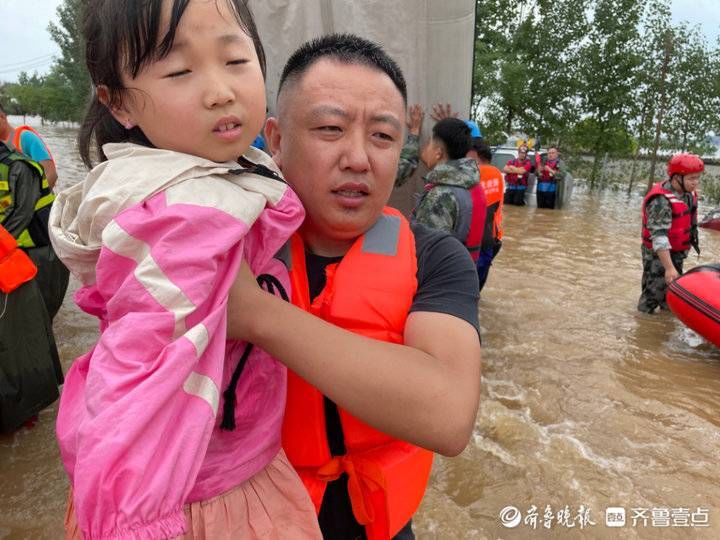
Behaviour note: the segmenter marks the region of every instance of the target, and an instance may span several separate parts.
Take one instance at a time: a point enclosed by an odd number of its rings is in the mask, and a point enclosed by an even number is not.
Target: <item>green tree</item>
[[[36,73],[29,75],[23,71],[19,76],[17,84],[11,84],[7,85],[7,92],[9,99],[14,106],[15,112],[21,114],[38,115],[42,116],[45,105],[43,101],[43,78]]]
[[[84,63],[84,45],[81,35],[83,6],[86,3],[82,0],[66,0],[57,8],[58,24],[50,22],[48,30],[52,38],[59,46],[61,54],[54,67],[52,72],[57,81],[63,79],[68,86],[69,94],[69,103],[66,99],[59,108],[67,111],[68,117],[65,119],[80,120],[82,116],[91,88],[91,83]]]
[[[501,0],[478,0],[476,7],[475,58],[473,80],[473,116],[482,118],[489,136],[503,137],[501,133],[509,134],[512,130],[515,118],[524,108],[527,84],[525,62],[530,50],[521,36],[529,23],[528,12],[533,8],[529,1]],[[479,110],[484,110],[483,115],[479,114]]]
[[[525,0],[520,2],[503,0],[478,0],[477,5],[473,116],[480,117],[490,138],[502,142],[506,136],[516,130],[542,135],[543,139],[556,138],[577,119],[574,97],[577,87],[577,57],[578,45],[588,29],[584,8],[576,2],[568,0]]]
[[[567,137],[572,128],[580,119],[576,97],[581,86],[579,69],[581,44],[589,29],[585,5],[579,2],[564,0],[539,0],[533,13],[532,22],[525,31],[524,39],[532,46],[526,62],[527,84],[528,88],[523,118],[525,131],[541,136],[542,140],[560,142]]]
[[[637,53],[640,38],[638,26],[644,3],[634,0],[597,0],[593,14],[592,26],[582,50],[580,71],[583,83],[579,96],[580,107],[586,117],[574,134],[585,139],[584,147],[594,155],[593,166],[590,175],[590,183],[593,188],[597,182],[602,157],[606,153],[628,155],[633,147],[618,144],[619,140],[626,139],[630,124],[635,75],[642,62]]]
[[[675,53],[676,59],[674,66],[676,73],[671,94],[672,98],[667,117],[667,142],[671,149],[704,153],[710,150],[706,136],[718,123],[720,107],[720,96],[715,92],[716,80],[713,76],[716,63],[717,53],[709,50],[703,37],[697,28],[691,29],[681,26],[676,30],[676,34],[682,34],[686,39],[676,41]]]
[[[665,54],[664,56],[666,35],[671,26],[671,11],[670,0],[649,0],[646,5],[641,27],[641,35],[638,52],[642,62],[639,70],[635,72],[634,83],[635,89],[632,101],[634,105],[630,122],[632,132],[636,138],[628,187],[628,194],[630,194],[637,176],[638,166],[638,161],[641,151],[650,147],[653,143],[653,128],[658,107],[659,97],[665,92],[666,68],[664,70]]]

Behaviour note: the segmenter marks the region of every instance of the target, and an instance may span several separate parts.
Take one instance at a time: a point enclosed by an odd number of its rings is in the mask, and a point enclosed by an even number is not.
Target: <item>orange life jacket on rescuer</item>
[[[433,453],[380,432],[338,407],[346,450],[343,456],[331,456],[326,429],[323,394],[289,370],[287,403],[283,427],[283,447],[307,489],[319,514],[327,483],[336,479],[343,473],[348,473],[348,491],[355,519],[364,526],[368,540],[386,540],[393,537],[412,517],[422,500],[432,465]],[[290,277],[293,303],[328,322],[360,335],[392,343],[402,343],[405,324],[417,288],[415,242],[408,221],[396,210],[386,207],[377,223],[355,242],[340,262],[326,266],[326,286],[311,304],[305,261],[305,247],[298,233],[291,238]]]
[[[38,132],[31,127],[26,125],[22,125],[14,128],[14,133],[12,141],[12,144],[17,151],[21,153],[27,154],[23,151],[21,141],[22,133],[26,131],[34,133],[42,142],[42,139]],[[54,160],[46,144],[45,146],[51,161],[55,161]]]
[[[0,290],[6,294],[12,292],[24,283],[33,279],[37,273],[37,268],[31,259],[23,250],[19,249],[15,239],[5,228],[0,225]]]
[[[503,238],[502,223],[503,197],[505,187],[502,172],[497,168],[491,165],[484,164],[479,166],[480,178],[480,182],[484,189],[487,207],[486,221],[482,244],[482,249],[488,249],[492,247],[495,240],[499,240]]]

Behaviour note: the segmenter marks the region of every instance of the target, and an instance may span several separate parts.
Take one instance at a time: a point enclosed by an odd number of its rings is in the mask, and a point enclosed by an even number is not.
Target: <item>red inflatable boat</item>
[[[715,209],[710,212],[705,216],[703,218],[697,226],[716,230],[720,231],[720,207]]]
[[[698,266],[683,274],[669,285],[666,297],[668,306],[683,323],[712,343],[720,348],[720,264]]]

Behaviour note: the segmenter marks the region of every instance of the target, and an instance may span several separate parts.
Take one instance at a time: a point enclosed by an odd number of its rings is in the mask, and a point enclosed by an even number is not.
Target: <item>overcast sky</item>
[[[47,28],[49,21],[57,21],[56,10],[63,0],[0,0],[0,36],[2,36],[2,54],[0,54],[0,81],[15,81],[21,71],[45,73],[52,62],[52,56],[59,53],[58,47],[50,38]],[[715,43],[720,35],[720,0],[672,0],[673,8],[673,21],[678,22],[683,21],[699,25],[711,43]]]

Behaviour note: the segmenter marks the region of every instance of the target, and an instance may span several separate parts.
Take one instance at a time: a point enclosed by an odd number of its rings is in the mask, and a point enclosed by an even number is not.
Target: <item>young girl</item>
[[[101,336],[92,351],[75,361],[67,375],[56,426],[62,459],[73,487],[65,524],[67,537],[142,539],[169,538],[297,538],[320,537],[313,505],[280,448],[280,431],[286,391],[286,368],[249,344],[226,340],[228,292],[243,259],[269,290],[288,288],[283,264],[272,258],[304,218],[302,207],[264,154],[249,147],[265,117],[264,56],[253,20],[244,0],[91,0],[86,3],[85,35],[87,64],[96,92],[78,139],[83,160],[90,166],[90,142],[94,138],[101,161],[83,182],[59,195],[51,217],[51,232],[57,252],[83,284],[75,299],[82,309],[99,317]]]

